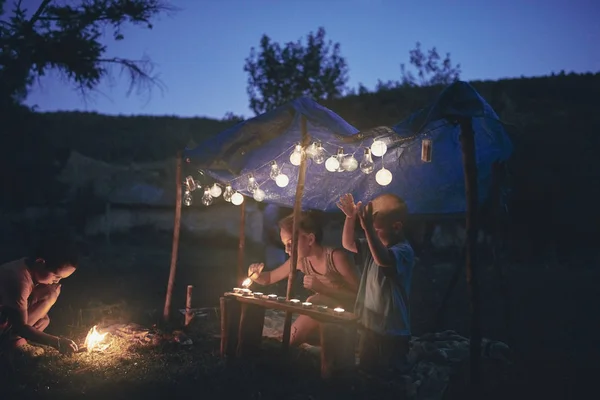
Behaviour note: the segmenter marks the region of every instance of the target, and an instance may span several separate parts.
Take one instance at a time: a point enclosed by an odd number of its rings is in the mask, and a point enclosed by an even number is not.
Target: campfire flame
[[[86,347],[88,352],[97,351],[104,351],[109,347],[110,343],[102,343],[105,339],[108,332],[102,333],[97,332],[97,327],[95,324],[90,330],[87,335],[84,343],[84,347]]]
[[[242,283],[242,287],[244,288],[248,288],[252,283],[252,280],[250,278],[246,278]]]

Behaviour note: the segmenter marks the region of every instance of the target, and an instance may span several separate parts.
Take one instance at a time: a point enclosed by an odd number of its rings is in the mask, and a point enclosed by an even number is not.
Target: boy
[[[361,369],[371,372],[382,372],[391,368],[405,369],[411,334],[409,304],[410,285],[414,263],[414,253],[403,232],[403,223],[407,215],[407,208],[403,199],[391,194],[385,194],[376,198],[365,207],[359,201],[356,205],[351,194],[346,194],[340,198],[338,206],[346,215],[342,239],[343,248],[358,254],[359,262],[363,269],[355,309],[359,325],[362,328],[359,353]],[[365,239],[354,240],[355,224],[357,217],[365,234]]]
[[[50,321],[47,314],[58,298],[61,289],[60,280],[69,277],[77,268],[77,258],[74,249],[67,240],[58,235],[47,238],[32,256],[9,262],[0,266],[0,352],[9,345],[26,351],[32,349],[27,346],[27,340],[41,344],[53,347],[63,354],[69,354],[77,351],[77,346],[72,340],[43,333]]]

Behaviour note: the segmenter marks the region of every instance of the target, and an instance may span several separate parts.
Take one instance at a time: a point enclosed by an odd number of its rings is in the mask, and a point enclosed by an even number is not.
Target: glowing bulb
[[[252,174],[250,174],[248,178],[248,182],[247,187],[248,192],[252,193],[259,188],[258,184]]]
[[[282,188],[286,187],[288,185],[289,181],[289,179],[287,175],[283,174],[279,174],[276,178],[275,181],[277,185],[278,186]]]
[[[219,197],[222,193],[222,189],[221,188],[218,184],[214,183],[212,187],[210,189],[210,195],[215,198]]]
[[[202,201],[203,205],[208,206],[212,204],[213,200],[213,198],[210,193],[210,191],[207,187],[207,190],[206,188],[202,197]]]
[[[339,150],[338,148],[337,157],[338,163],[339,165],[337,170],[338,172],[342,172],[346,170],[345,169],[343,165],[344,157],[343,149],[341,147]]]
[[[193,201],[193,198],[190,192],[189,191],[185,191],[183,198],[183,202],[185,206],[191,206]]]
[[[379,140],[375,140],[371,146],[371,151],[372,155],[379,157],[382,157],[387,151],[387,146],[384,141]]]
[[[236,205],[240,205],[243,203],[244,199],[243,195],[238,192],[236,192],[231,196],[231,200],[232,204]]]
[[[191,192],[195,191],[196,189],[200,187],[200,185],[194,180],[192,176],[187,176],[185,181],[185,185],[186,185],[188,190]]]
[[[306,150],[306,155],[312,159],[317,152],[318,151],[317,142],[313,142]]]
[[[350,154],[350,156],[345,158],[342,163],[343,166],[345,170],[350,172],[355,171],[358,167],[358,162],[354,156]]]
[[[280,170],[276,162],[277,161],[273,161],[270,172],[270,177],[272,180],[276,180],[277,176],[280,174]]]
[[[254,200],[258,201],[256,202],[261,202],[265,199],[266,195],[266,194],[262,189],[258,188],[254,191],[253,196]]]
[[[228,202],[230,202],[233,194],[234,194],[234,192],[231,185],[229,184],[227,184],[225,190],[223,194],[223,199]]]
[[[328,171],[333,172],[337,171],[339,169],[340,165],[339,160],[338,162],[337,156],[330,156],[325,163],[325,166]]]
[[[382,168],[382,169],[378,171],[375,178],[377,183],[382,186],[386,186],[390,184],[392,180],[392,174],[388,169],[384,168]]]
[[[362,162],[361,160],[360,167],[361,171],[366,174],[370,174],[374,169],[374,164],[371,156],[371,152],[369,148],[366,148],[364,152],[364,156]]]
[[[290,158],[290,162],[292,165],[299,166],[301,162],[302,158],[302,148],[298,143],[295,147],[294,151],[291,153]]]
[[[325,160],[325,153],[321,143],[317,143],[315,153],[312,157],[313,161],[317,164],[322,164]]]

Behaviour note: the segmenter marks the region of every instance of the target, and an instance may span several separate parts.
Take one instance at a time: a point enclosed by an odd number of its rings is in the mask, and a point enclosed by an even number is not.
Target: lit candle
[[[275,294],[270,294],[267,296],[269,300],[275,300],[277,299],[277,295]]]
[[[318,311],[324,312],[325,311],[329,308],[328,307],[323,305],[318,305],[317,307]]]
[[[291,305],[298,306],[300,304],[300,300],[296,299],[292,299],[289,301],[293,304]]]
[[[259,298],[261,298],[263,295],[263,293],[259,292],[254,292],[254,297]]]
[[[339,314],[341,314],[345,312],[345,310],[344,309],[340,307],[336,307],[335,309],[334,307],[334,313]]]
[[[239,293],[243,290],[241,288],[233,288],[234,293]]]
[[[242,283],[242,286],[245,288],[247,288],[252,284],[252,280],[250,278],[246,278]]]
[[[302,305],[303,308],[312,308],[312,303],[310,302],[303,302]]]

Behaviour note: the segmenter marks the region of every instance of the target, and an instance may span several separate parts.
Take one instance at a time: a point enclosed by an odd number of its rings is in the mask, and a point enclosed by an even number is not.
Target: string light
[[[223,194],[223,198],[225,201],[230,202],[234,193],[231,184],[227,184],[225,190]]]
[[[371,146],[370,150],[371,150],[372,155],[376,156],[377,157],[383,157],[387,151],[387,147],[386,143],[381,140],[375,140]]]
[[[302,146],[298,143],[295,147],[294,151],[291,153],[290,158],[290,163],[295,166],[299,166],[301,162],[302,156]]]
[[[235,192],[231,197],[231,203],[235,205],[240,205],[242,204],[244,200],[244,196],[238,192]]]
[[[365,148],[364,153],[363,159],[360,164],[360,168],[362,172],[366,174],[370,174],[374,169],[374,164],[371,155],[371,151],[369,148]]]
[[[303,153],[317,165],[325,163],[325,169],[330,172],[341,172],[345,171],[352,172],[359,168],[365,174],[371,174],[374,170],[373,156],[382,157],[387,153],[388,148],[386,142],[376,138],[370,146],[364,148],[364,154],[360,164],[354,154],[344,154],[343,148],[338,148],[336,154],[330,154],[327,158],[327,152],[320,141],[315,141],[305,148],[299,144],[295,144],[289,158],[292,165],[299,166],[302,160]],[[221,185],[215,182],[210,186],[205,187],[201,202],[207,206],[213,203],[213,199],[223,194],[223,199],[235,205],[241,205],[244,201],[244,196],[233,189],[231,183],[226,184],[223,190]],[[290,180],[288,176],[282,172],[280,165],[274,160],[257,168],[254,172],[270,164],[269,178],[279,187],[283,188],[288,186]],[[262,202],[267,196],[266,190],[259,188],[264,182],[259,185],[253,173],[248,173],[246,189],[257,202]],[[184,182],[183,204],[190,206],[193,202],[192,192],[203,187],[198,180],[194,180],[192,176],[187,176]],[[375,181],[382,186],[387,186],[393,181],[393,173],[383,166],[375,175]],[[426,162],[431,162],[432,148],[432,139],[423,139],[421,143],[421,161]],[[276,157],[281,157],[290,149]],[[234,181],[242,177],[235,177]]]
[[[213,200],[213,198],[210,193],[210,189],[206,188],[203,195],[201,200],[203,205],[208,206],[212,204]]]
[[[222,194],[222,190],[220,186],[216,183],[214,183],[212,187],[210,189],[210,194],[213,198],[217,198]]]

